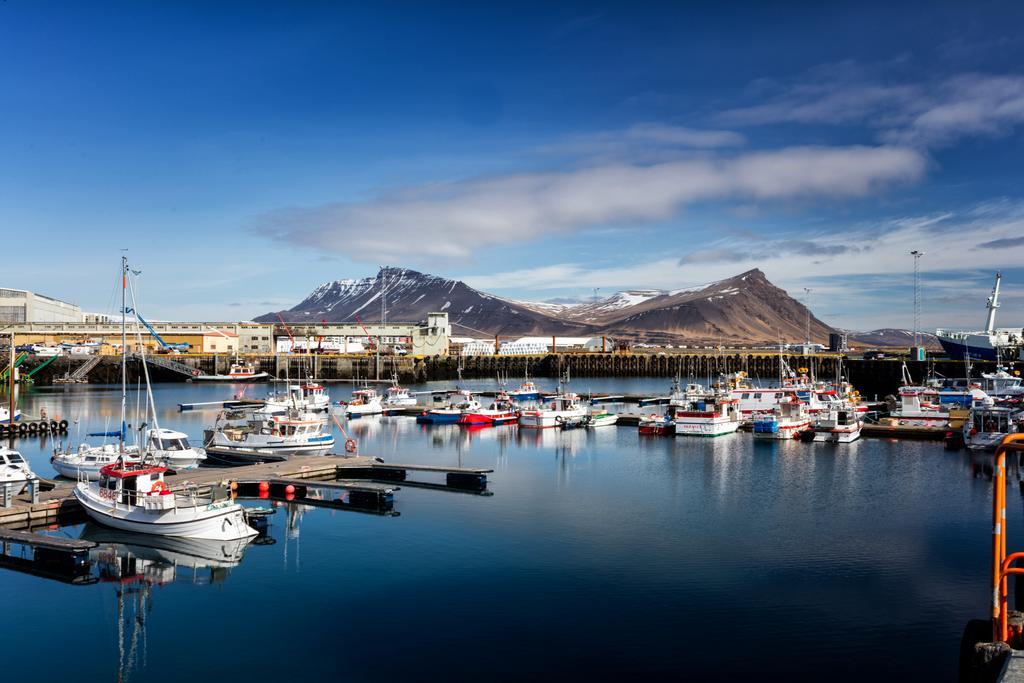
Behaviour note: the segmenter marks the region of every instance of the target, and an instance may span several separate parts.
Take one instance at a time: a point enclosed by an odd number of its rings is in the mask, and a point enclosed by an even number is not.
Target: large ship
[[[986,360],[995,361],[1016,355],[1015,350],[1020,347],[1024,338],[1024,328],[995,328],[995,315],[999,305],[999,293],[1001,281],[1001,273],[997,272],[992,292],[987,301],[987,318],[985,330],[979,331],[960,331],[937,329],[936,335],[947,355],[954,360]]]

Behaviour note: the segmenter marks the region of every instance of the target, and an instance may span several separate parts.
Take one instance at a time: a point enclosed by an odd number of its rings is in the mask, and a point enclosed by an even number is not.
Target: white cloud
[[[406,261],[415,253],[420,261],[469,259],[475,250],[611,223],[647,222],[668,219],[686,205],[699,201],[733,199],[777,200],[804,197],[858,197],[896,183],[917,181],[924,173],[926,158],[916,150],[894,146],[849,146],[845,147],[795,147],[723,157],[681,160],[647,165],[609,164],[562,172],[530,173],[402,190],[371,201],[280,209],[260,216],[254,227],[256,232],[291,245],[338,251],[365,262]]]
[[[642,288],[670,289],[702,285],[733,276],[752,268],[761,268],[773,283],[791,292],[801,292],[804,286],[814,290],[813,310],[826,312],[829,323],[860,329],[885,326],[910,326],[909,307],[892,298],[894,290],[904,294],[911,285],[912,249],[924,249],[922,264],[926,326],[979,325],[992,274],[996,268],[1014,268],[1024,261],[1024,212],[1018,202],[987,202],[960,212],[896,218],[872,223],[851,225],[828,233],[769,237],[759,242],[730,238],[698,243],[690,253],[609,267],[590,267],[575,262],[464,278],[470,285],[484,289],[540,291],[578,291],[600,286],[603,290]],[[1002,324],[1011,325],[1024,314],[1006,309]],[[983,246],[994,241],[998,249]]]
[[[863,124],[878,129],[883,140],[892,144],[942,145],[965,136],[993,136],[1005,134],[1024,121],[1024,77],[1016,75],[998,75],[982,73],[967,73],[929,81],[894,83],[878,70],[844,63],[816,68],[794,83],[761,85],[758,89],[758,98],[773,91],[763,102],[722,112],[718,117],[721,122],[732,125],[754,125],[780,123],[829,124]]]

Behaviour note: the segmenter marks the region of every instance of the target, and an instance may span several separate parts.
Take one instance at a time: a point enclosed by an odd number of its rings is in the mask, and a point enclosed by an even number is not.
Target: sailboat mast
[[[122,292],[121,321],[121,347],[122,352],[121,365],[121,382],[122,386],[121,401],[121,421],[119,437],[119,444],[120,452],[123,456],[125,449],[127,385],[126,380],[127,352],[126,343],[126,310],[127,276],[128,266],[127,257],[122,255]]]

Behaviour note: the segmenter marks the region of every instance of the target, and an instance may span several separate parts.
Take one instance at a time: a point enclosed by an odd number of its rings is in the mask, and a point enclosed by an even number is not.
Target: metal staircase
[[[94,355],[88,359],[74,370],[68,377],[69,382],[81,382],[86,380],[88,373],[98,365],[102,361],[102,357],[98,355]]]
[[[147,355],[144,358],[146,363],[190,377],[195,377],[204,373],[187,365],[159,355]],[[133,354],[132,358],[139,361],[143,360],[142,354]]]

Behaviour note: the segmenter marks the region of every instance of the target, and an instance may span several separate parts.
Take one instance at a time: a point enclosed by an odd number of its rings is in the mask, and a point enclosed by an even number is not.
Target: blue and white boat
[[[995,314],[999,306],[999,293],[1002,274],[997,272],[992,293],[986,302],[988,312],[985,329],[980,331],[936,330],[936,335],[946,354],[953,360],[981,360],[996,361],[1009,350],[1019,346],[1024,342],[1024,328],[995,328]]]
[[[457,424],[464,414],[472,413],[482,410],[482,405],[472,397],[472,393],[466,390],[458,392],[461,398],[450,403],[447,407],[428,410],[417,416],[416,421],[422,424]]]
[[[540,400],[540,392],[532,381],[527,380],[522,383],[518,389],[507,392],[508,397],[515,402],[532,401]]]

